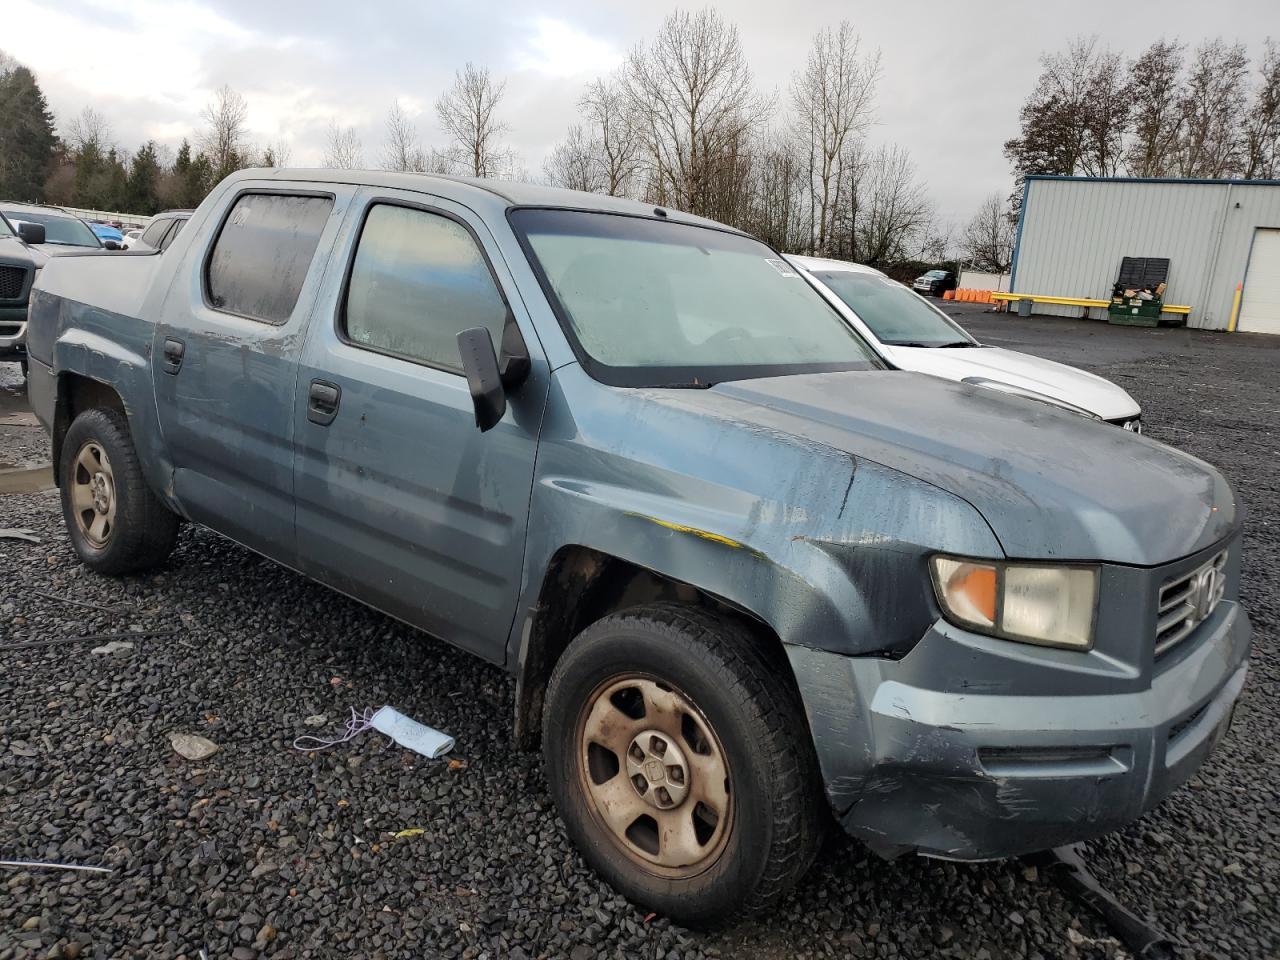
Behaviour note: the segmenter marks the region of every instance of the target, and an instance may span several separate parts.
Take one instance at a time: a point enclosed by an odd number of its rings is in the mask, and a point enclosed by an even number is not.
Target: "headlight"
[[[947,618],[961,626],[1004,639],[1086,651],[1092,647],[1098,576],[1097,567],[1003,563],[934,556],[930,565],[936,595]]]

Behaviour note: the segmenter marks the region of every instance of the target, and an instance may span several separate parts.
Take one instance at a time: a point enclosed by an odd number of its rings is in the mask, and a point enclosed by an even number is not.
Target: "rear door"
[[[174,493],[192,518],[266,555],[296,566],[293,506],[293,407],[298,363],[304,332],[352,188],[324,185],[320,190],[247,182],[207,223],[213,226],[188,249],[160,315],[151,353],[160,424],[174,468]]]
[[[546,392],[546,362],[499,252],[480,219],[462,205],[412,192],[365,190],[338,246],[343,264],[332,268],[323,298],[329,312],[312,323],[299,372],[295,413],[298,556],[304,571],[403,620],[500,663],[519,592],[537,438]],[[497,343],[508,317],[520,327],[531,356],[531,375],[509,395],[507,415],[492,430],[479,432],[455,337],[463,329],[487,326]]]

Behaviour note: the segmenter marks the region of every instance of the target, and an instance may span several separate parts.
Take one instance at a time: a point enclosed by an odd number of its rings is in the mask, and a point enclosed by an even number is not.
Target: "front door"
[[[342,200],[330,194],[294,193],[277,186],[244,188],[226,207],[212,239],[186,249],[169,296],[162,307],[152,347],[153,374],[161,429],[174,466],[174,493],[193,519],[259,551],[289,564],[294,563],[293,472],[293,408],[298,361],[305,328],[342,215]]]
[[[518,298],[503,295],[512,284],[485,228],[466,208],[439,198],[424,205],[422,195],[368,190],[358,202],[364,206],[340,242],[346,274],[333,277],[335,315],[315,320],[302,356],[295,409],[295,484],[299,556],[303,571],[437,636],[500,663],[518,598],[538,430],[546,393],[546,365]],[[480,433],[457,350],[456,333],[477,326],[489,328],[496,344],[509,317],[521,327],[533,360],[531,376],[509,396],[508,412],[496,428]]]

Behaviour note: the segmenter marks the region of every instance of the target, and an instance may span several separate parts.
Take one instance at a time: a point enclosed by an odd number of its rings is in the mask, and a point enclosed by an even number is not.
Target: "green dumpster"
[[[1160,325],[1163,308],[1163,301],[1159,299],[1144,299],[1136,298],[1113,299],[1108,308],[1108,321],[1113,324],[1149,327],[1155,327]]]

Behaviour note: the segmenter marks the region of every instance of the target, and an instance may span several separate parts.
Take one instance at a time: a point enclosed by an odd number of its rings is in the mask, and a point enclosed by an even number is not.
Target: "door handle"
[[[176,376],[181,366],[185,351],[185,345],[183,341],[172,338],[166,338],[163,347],[163,368],[166,373]]]
[[[336,417],[340,403],[341,389],[338,385],[327,381],[317,379],[311,381],[308,396],[308,418],[311,422],[324,426],[331,424]]]

